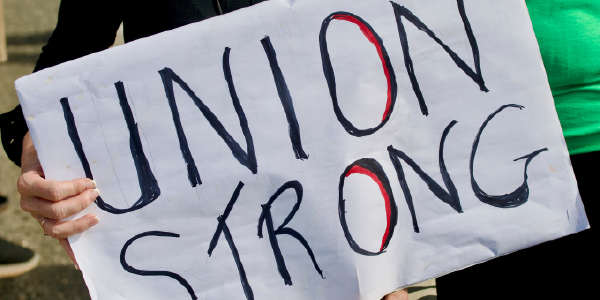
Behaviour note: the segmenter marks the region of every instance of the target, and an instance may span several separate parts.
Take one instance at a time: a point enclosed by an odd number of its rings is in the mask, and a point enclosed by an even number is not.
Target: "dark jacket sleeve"
[[[89,0],[62,0],[60,5],[57,25],[47,44],[43,47],[35,68],[34,72],[85,56],[89,54],[107,49],[113,44],[124,13],[126,9],[123,4],[125,1],[118,2],[114,0],[95,1]],[[0,115],[0,127],[2,134],[2,144],[10,160],[20,167],[23,137],[28,131],[20,104],[13,111]]]
[[[9,159],[14,162],[17,166],[21,166],[21,157],[23,137],[28,132],[28,128],[24,118],[20,104],[14,110],[0,115],[1,141]]]

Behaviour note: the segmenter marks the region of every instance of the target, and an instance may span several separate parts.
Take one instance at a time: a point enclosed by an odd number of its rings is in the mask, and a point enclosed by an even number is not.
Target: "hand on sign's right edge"
[[[387,295],[382,298],[382,300],[408,300],[408,293],[406,288],[405,288],[392,293]]]
[[[77,265],[73,252],[67,239],[68,237],[85,231],[99,223],[99,218],[91,213],[79,219],[68,221],[60,221],[65,218],[73,215],[87,208],[99,195],[99,191],[96,187],[95,181],[86,178],[82,178],[69,181],[56,181],[46,180],[29,132],[23,138],[23,150],[21,159],[22,173],[17,182],[17,187],[21,197],[20,205],[23,210],[30,213],[42,227],[46,234],[58,240],[72,261]]]

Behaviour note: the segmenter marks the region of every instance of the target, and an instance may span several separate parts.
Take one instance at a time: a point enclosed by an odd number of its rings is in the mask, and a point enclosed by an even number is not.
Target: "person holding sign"
[[[83,49],[76,49],[76,54],[67,59],[79,57],[86,54],[105,49],[111,43],[111,39],[114,39],[114,32],[121,21],[125,22],[125,40],[130,41],[150,34],[177,27],[191,22],[203,19],[202,14],[211,11],[211,7],[208,2],[196,2],[192,1],[183,3],[179,2],[175,4],[156,3],[145,10],[139,7],[127,6],[119,12],[102,11],[98,12],[96,7],[92,10],[85,10],[85,4],[63,1],[63,5],[61,8],[61,18],[64,22],[59,21],[59,25],[48,45],[44,50],[38,66],[43,69],[44,64],[51,65],[64,61],[65,55],[72,55],[64,48],[66,37],[72,38],[73,35],[69,35],[71,28],[75,28],[81,24],[88,24],[90,21],[90,15],[81,12],[93,11],[92,16],[102,16],[97,19],[91,18],[92,24],[89,28],[85,28],[85,32],[79,36],[84,38],[78,45],[82,44],[86,47],[91,46],[90,48]],[[23,209],[31,211],[45,229],[50,231],[51,235],[58,237],[66,236],[83,231],[94,225],[98,220],[92,216],[87,216],[81,219],[62,223],[57,221],[60,218],[72,214],[80,208],[89,205],[95,198],[100,208],[104,205],[97,192],[92,189],[95,185],[93,181],[87,180],[81,180],[81,182],[71,182],[64,186],[59,183],[44,181],[41,169],[36,161],[35,152],[24,149],[15,153],[20,156],[22,152],[24,155],[18,159],[23,162],[24,174],[20,183],[20,191],[24,196]],[[332,96],[335,105],[335,83],[333,79],[333,72],[326,47],[327,42],[325,38],[325,32],[330,21],[334,19],[347,21],[358,25],[362,31],[376,47],[381,57],[388,80],[390,106],[391,108],[396,94],[396,81],[391,70],[391,62],[387,61],[387,53],[384,48],[382,42],[372,29],[360,18],[350,13],[342,12],[330,14],[330,18],[323,22],[322,33],[320,41],[323,61],[323,67]],[[456,65],[460,68],[479,85],[479,89],[483,92],[487,92],[488,90],[485,85],[480,70],[478,50],[474,42],[475,38],[466,17],[463,0],[457,0],[458,7],[466,29],[468,37],[472,41],[473,57],[476,63],[476,71],[474,71],[463,61],[457,58],[455,54],[451,49],[444,45],[442,41],[436,38],[436,42],[442,46],[453,59],[454,57]],[[86,169],[86,176],[91,177],[87,175],[89,173],[89,164],[85,158],[81,145],[81,141],[73,124],[75,123],[73,117],[67,98],[63,98],[61,101],[66,122],[69,127],[69,134],[79,157]],[[178,83],[196,102],[196,104],[203,112],[206,115],[207,108],[203,106],[200,100],[194,98],[192,89],[186,89],[187,84],[180,78],[169,68],[165,68],[158,72],[162,78],[165,89],[168,97],[173,94],[169,87],[174,82]],[[396,3],[392,3],[393,9],[395,13],[403,49],[409,49],[405,39],[407,34],[401,25],[401,18],[406,18],[416,26],[423,30],[426,27],[416,18],[412,12],[401,5]],[[118,80],[115,84],[124,115],[131,133],[131,128],[136,128],[133,116],[128,105],[124,87],[122,82]],[[463,212],[457,197],[451,194],[456,194],[454,187],[448,187],[450,194],[435,187],[435,189],[438,193],[443,201],[449,204],[458,214]],[[363,249],[357,246],[355,242],[350,238],[347,228],[343,228],[349,244],[355,252],[365,255],[377,255],[383,253],[391,237],[392,230],[388,236],[386,231],[380,252],[374,253]],[[376,174],[372,171],[376,169],[369,170],[368,166],[380,166],[372,161],[374,160],[365,159],[356,161],[356,168],[350,165],[345,176],[358,172],[369,173],[374,175]],[[410,159],[402,152],[390,146],[388,149],[391,158],[398,172],[399,181],[403,182],[401,171],[399,158],[406,161],[411,165]],[[368,135],[374,132],[373,130],[358,130],[341,115],[337,109],[336,115],[348,133],[355,136],[361,136]],[[236,8],[233,1],[216,1],[212,3],[212,13],[220,13],[230,11]],[[411,78],[412,84],[420,105],[423,115],[428,115],[428,110],[419,88],[416,78],[413,73]],[[388,226],[391,230],[396,224],[396,216],[395,205],[391,200],[386,202],[389,206],[388,221]],[[266,37],[261,41],[267,54],[270,58],[271,65],[274,65],[273,59],[275,51],[271,48],[269,39]],[[152,194],[152,197],[142,197],[137,203],[144,205],[156,199],[157,187],[149,187],[148,190],[152,192],[145,195]],[[219,221],[219,228],[215,236],[215,242],[221,233],[227,236],[229,230],[225,222],[225,217]],[[507,205],[494,205],[486,202],[490,197],[479,189],[476,193],[482,202],[501,208],[506,208]],[[251,164],[249,159],[244,160],[237,157],[236,158],[256,175],[256,159]],[[229,48],[226,46],[223,61],[225,76],[232,77],[226,72],[229,66],[228,63]],[[410,73],[413,69],[408,51],[404,51],[405,56],[404,58],[407,70]],[[124,256],[126,248],[136,239],[144,236],[137,235],[128,242],[122,251],[122,266],[131,267],[124,262]],[[533,157],[543,151],[549,151],[545,148],[516,160],[522,160],[527,157],[526,166]],[[142,148],[141,142],[139,142],[139,134],[134,129],[134,134],[137,138],[137,144],[134,143],[135,138],[131,138],[132,150],[134,147]],[[381,127],[389,120],[392,111],[386,109]],[[299,159],[306,156],[301,149],[294,147],[296,158]],[[522,195],[528,194],[528,190],[525,173],[525,182],[519,190]],[[19,118],[6,123],[16,126],[23,123],[21,115]],[[197,176],[190,176],[190,183],[194,188],[199,179],[199,175]],[[446,129],[442,139],[442,143],[451,127],[455,125],[457,121],[452,121]],[[523,108],[523,106],[514,104],[508,104],[501,107],[497,112],[507,107]],[[33,149],[30,138],[28,136],[23,143],[26,147]],[[510,203],[508,205],[518,205],[523,204],[527,197],[513,197],[517,200],[522,201],[516,204]],[[339,211],[344,212],[344,201],[340,193],[340,207]],[[416,220],[413,212],[414,229],[416,234],[419,232]],[[66,199],[68,200],[55,202],[39,202],[44,199],[53,200]],[[15,140],[19,145],[22,133],[9,140]],[[230,211],[237,196],[234,196],[226,212]],[[433,38],[435,35],[433,31],[427,29],[426,33]],[[341,213],[340,221],[344,227],[345,215]],[[474,182],[472,173],[473,155],[471,155],[471,181]],[[268,224],[270,219],[268,210],[264,212]],[[18,131],[20,127],[22,132],[27,132],[26,127],[21,126],[14,130]],[[184,156],[186,151],[189,151],[184,144],[181,149]],[[384,198],[391,194],[388,190],[384,188]],[[45,208],[41,203],[50,203],[51,209]],[[179,125],[178,117],[174,116],[175,127]],[[150,170],[147,161],[145,161],[144,170]],[[433,180],[427,177],[423,176],[427,181],[433,185]],[[125,211],[116,209],[112,213],[122,213]],[[478,144],[480,134],[478,134],[474,145]],[[341,184],[346,176],[340,180],[340,192],[343,187]],[[240,116],[240,123],[243,123],[243,119],[238,111],[238,116]],[[139,272],[131,268],[126,270],[132,272]],[[77,19],[81,15],[85,15],[85,19]],[[273,70],[273,76],[277,77],[277,72]],[[414,166],[414,161],[412,165],[416,172],[420,172]],[[238,6],[241,7],[252,3],[252,2]],[[77,24],[70,28],[68,24]],[[231,241],[230,248],[235,248]],[[233,99],[236,106],[234,94],[232,92]],[[493,113],[488,119],[492,118],[496,113]],[[111,207],[104,206],[107,209],[115,209]],[[321,274],[321,270],[317,267],[317,271]],[[166,22],[156,22],[164,19]],[[95,34],[90,34],[90,29],[95,29],[91,31]],[[188,169],[189,174],[195,175]],[[390,5],[386,1],[381,3]],[[476,146],[474,146],[472,153],[474,153]],[[244,185],[240,182],[240,189]],[[357,0],[356,4],[363,3]],[[181,136],[178,131],[181,145]],[[461,292],[453,294],[458,296]],[[486,122],[479,132],[485,127]],[[175,238],[179,235],[171,235]],[[60,43],[62,38],[64,43]],[[241,110],[236,107],[236,111]],[[213,123],[218,122],[213,119]],[[38,131],[34,129],[34,134]],[[412,203],[407,203],[407,205],[412,205]],[[157,232],[148,232],[153,234]],[[550,172],[554,173],[551,168]],[[531,234],[535,235],[536,231]],[[442,156],[440,153],[440,161]],[[453,285],[459,287],[461,285]],[[569,217],[568,212],[566,217]],[[129,31],[130,28],[134,30]],[[290,137],[292,137],[291,130]],[[178,277],[171,277],[177,279]],[[156,181],[153,177],[152,180]]]

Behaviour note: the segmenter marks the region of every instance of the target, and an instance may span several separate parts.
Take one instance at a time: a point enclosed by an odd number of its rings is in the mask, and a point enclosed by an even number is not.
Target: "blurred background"
[[[0,194],[8,197],[10,205],[7,211],[0,214],[0,238],[34,250],[40,255],[40,260],[37,268],[16,278],[0,279],[0,300],[52,299],[90,299],[80,272],[75,269],[73,264],[57,241],[45,236],[36,221],[27,213],[21,211],[19,203],[20,197],[16,188],[16,181],[20,174],[20,168],[14,165],[7,157],[4,151],[0,149]],[[15,79],[31,73],[43,46],[47,41],[56,25],[60,0],[0,0],[0,4],[3,10],[7,61],[0,64],[0,113],[10,111],[19,103],[14,86]]]
[[[35,251],[41,256],[37,268],[16,278],[0,279],[0,300],[68,299],[73,300],[90,299],[87,288],[80,273],[74,266],[57,241],[44,235],[39,225],[29,214],[22,211],[19,204],[20,198],[16,185],[21,170],[8,159],[4,151],[0,149],[0,194],[8,198],[10,208],[0,214],[0,238]],[[38,57],[56,25],[60,0],[0,0],[0,62],[5,54],[8,60],[0,63],[0,113],[8,112],[18,105],[18,100],[14,85],[14,80],[31,73],[35,66]],[[432,300],[436,299],[435,281],[431,280],[409,288],[409,299]],[[122,27],[117,36],[114,47],[123,43]],[[4,17],[4,22],[2,22],[2,12]],[[2,39],[6,41],[4,47]]]

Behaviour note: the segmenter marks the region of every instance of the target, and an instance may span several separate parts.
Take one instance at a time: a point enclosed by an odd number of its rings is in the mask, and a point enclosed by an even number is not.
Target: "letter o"
[[[375,159],[368,158],[364,158],[356,161],[347,167],[342,174],[340,178],[339,189],[339,204],[338,209],[340,221],[342,227],[346,238],[351,248],[358,253],[367,256],[374,256],[382,254],[388,246],[393,235],[394,229],[397,223],[398,216],[397,207],[393,195],[389,181],[382,167]],[[385,232],[382,239],[381,247],[379,252],[371,252],[361,248],[354,240],[348,228],[345,216],[345,201],[343,197],[343,190],[345,178],[352,174],[363,174],[368,176],[377,183],[383,196],[385,203],[387,223]]]
[[[368,23],[356,15],[346,12],[335,12],[328,16],[323,22],[320,33],[319,38],[323,69],[333,103],[335,113],[338,120],[347,132],[352,135],[358,137],[370,135],[374,133],[384,126],[389,120],[395,104],[397,96],[397,84],[395,74],[388,55],[382,40]],[[326,37],[326,33],[329,25],[332,20],[341,20],[350,22],[358,25],[360,29],[368,40],[375,46],[382,63],[388,86],[386,108],[381,122],[377,127],[366,129],[357,129],[350,121],[346,119],[339,106],[337,96],[335,76],[328,51]]]

